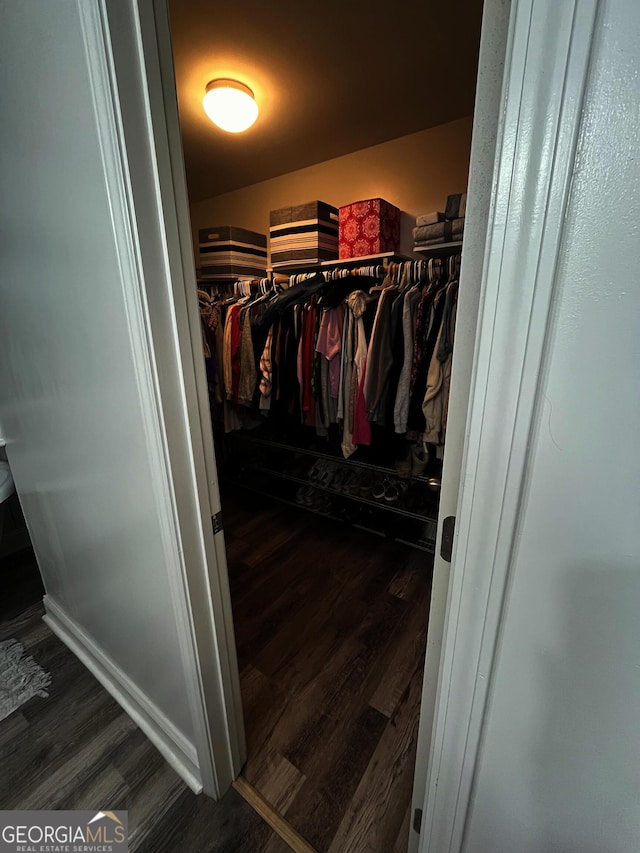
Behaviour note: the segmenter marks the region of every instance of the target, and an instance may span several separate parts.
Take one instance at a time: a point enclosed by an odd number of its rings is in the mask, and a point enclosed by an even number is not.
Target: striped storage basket
[[[265,277],[267,264],[267,244],[266,235],[236,226],[219,226],[199,230],[200,269],[202,278],[218,280],[232,280]]]
[[[306,204],[270,211],[270,252],[271,264],[274,268],[317,263],[323,260],[332,260],[338,258],[338,209],[322,201],[313,201]]]

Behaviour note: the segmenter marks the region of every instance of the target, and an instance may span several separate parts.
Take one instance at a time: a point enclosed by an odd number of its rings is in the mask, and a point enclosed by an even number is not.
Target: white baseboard
[[[139,689],[74,621],[57,602],[48,595],[43,599],[46,611],[43,619],[60,640],[77,656],[139,727],[188,786],[197,794],[203,790],[195,748],[176,728],[148,696]]]

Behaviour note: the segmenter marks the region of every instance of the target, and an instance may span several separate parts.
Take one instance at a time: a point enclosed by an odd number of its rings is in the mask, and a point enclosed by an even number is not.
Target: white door
[[[476,341],[476,334],[489,219],[494,199],[496,151],[502,116],[503,92],[503,75],[509,28],[511,4],[502,0],[485,0],[480,46],[468,188],[468,196],[456,325],[456,341],[453,361],[446,441],[427,640],[420,719],[412,801],[412,816],[408,850],[417,851],[427,780],[431,740],[447,606],[451,564],[446,549],[451,550],[453,542],[445,543],[445,558],[441,554],[444,521],[456,517],[465,442],[465,432]]]
[[[637,615],[640,598],[640,461],[637,449],[640,418],[639,363],[640,168],[637,157],[640,8],[636,2],[534,2],[522,4],[530,22],[529,32],[516,33],[514,52],[522,61],[521,99],[502,246],[488,280],[490,298],[498,292],[491,359],[493,376],[481,389],[488,408],[501,401],[501,410],[486,414],[483,430],[505,429],[505,435],[481,441],[486,449],[475,475],[475,488],[485,495],[490,473],[499,498],[468,509],[465,546],[474,561],[461,555],[460,619],[447,634],[452,672],[438,727],[441,773],[428,792],[434,830],[427,851],[603,851],[621,853],[640,849],[638,710],[640,706],[640,638]]]
[[[421,851],[633,851],[640,845],[640,814],[637,799],[639,677],[637,611],[640,556],[637,433],[638,418],[638,289],[629,283],[640,262],[638,234],[639,173],[635,142],[640,124],[637,90],[640,11],[635,2],[519,0],[511,36],[503,144],[483,294],[479,342],[469,416],[465,478],[459,515],[460,530],[454,559]]]
[[[227,606],[228,591],[215,586],[217,547],[211,529],[215,483],[208,487],[201,437],[191,435],[187,403],[193,407],[194,368],[184,368],[177,325],[188,320],[174,304],[167,241],[179,239],[159,188],[160,156],[154,143],[136,3],[130,2],[105,5],[97,0],[58,0],[54,8],[45,0],[3,1],[0,39],[2,139],[0,213],[0,427],[45,584],[47,621],[126,709],[193,788],[215,795],[226,788],[240,767],[243,744],[236,713],[219,687],[232,695],[234,653],[214,617]]]

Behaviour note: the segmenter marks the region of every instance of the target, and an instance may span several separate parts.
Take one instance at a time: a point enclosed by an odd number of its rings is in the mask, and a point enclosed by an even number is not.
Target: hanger
[[[371,287],[369,291],[370,294],[383,291],[391,288],[395,288],[395,282],[394,278],[396,273],[395,265],[390,263],[385,268],[385,275],[381,283]]]

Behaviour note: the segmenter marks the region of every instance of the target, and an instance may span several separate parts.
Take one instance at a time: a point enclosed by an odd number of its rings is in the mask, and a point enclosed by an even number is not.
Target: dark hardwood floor
[[[290,849],[232,788],[219,803],[191,792],[150,742],[83,665],[51,632],[42,620],[43,604],[35,603],[13,619],[0,622],[0,639],[20,639],[28,653],[53,676],[48,698],[35,697],[0,723],[0,809],[128,809],[131,851],[139,853],[286,853]]]
[[[234,496],[223,499],[226,540],[248,746],[248,760],[243,773],[247,781],[320,853],[406,852],[433,560],[427,554],[292,508],[275,505],[264,511],[257,499]]]
[[[265,511],[258,504],[225,500],[225,524],[248,744],[245,779],[318,853],[405,853],[407,845],[423,663],[430,594],[431,562],[428,555],[297,510],[274,505]],[[0,809],[128,809],[131,853],[284,853],[290,848],[232,788],[219,803],[191,792],[132,721],[87,670],[42,622],[41,586],[32,554],[12,561],[13,581],[5,574],[0,639],[20,639],[29,654],[54,677],[48,698],[35,697],[0,723]]]

